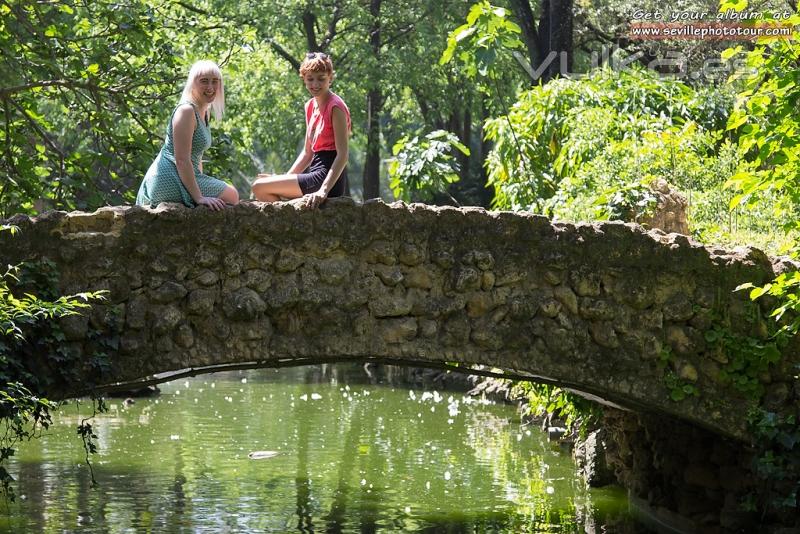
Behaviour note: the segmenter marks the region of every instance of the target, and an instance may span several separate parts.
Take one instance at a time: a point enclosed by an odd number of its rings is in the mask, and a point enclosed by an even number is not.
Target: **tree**
[[[153,132],[152,107],[158,107],[164,95],[174,91],[176,58],[169,34],[161,28],[156,10],[141,0],[113,2],[63,1],[56,2],[19,3],[0,2],[0,44],[4,51],[0,64],[3,74],[0,84],[0,143],[2,147],[0,171],[9,178],[0,183],[0,215],[46,207],[86,207],[129,198],[135,176],[143,171],[151,138],[162,136]]]
[[[565,59],[563,66],[568,72],[572,72],[573,62],[573,0],[541,0],[538,25],[536,22],[530,0],[510,0],[511,7],[522,29],[530,63],[536,69],[539,65],[548,62],[541,76],[541,82],[545,83],[558,75],[562,66],[561,60],[562,54]],[[538,79],[531,82],[536,84]]]

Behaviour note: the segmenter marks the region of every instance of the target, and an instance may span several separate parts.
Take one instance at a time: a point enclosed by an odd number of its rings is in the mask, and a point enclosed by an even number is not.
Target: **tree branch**
[[[416,25],[420,22],[430,17],[433,10],[432,5],[429,5],[428,9],[424,12],[415,20],[399,28],[397,33],[391,34],[386,38],[386,33],[384,30],[384,39],[381,46],[385,47],[404,37],[416,29]]]
[[[72,89],[80,88],[87,89],[89,88],[89,84],[82,84],[67,80],[62,79],[58,80],[48,80],[32,82],[22,85],[0,88],[0,98],[5,98],[13,95],[17,93],[26,91],[31,89],[57,86],[66,87]]]
[[[336,0],[334,6],[331,20],[329,22],[327,32],[321,43],[322,50],[329,50],[331,44],[337,32],[336,27],[342,16],[341,0]]]
[[[587,27],[590,30],[598,37],[607,42],[612,43],[617,43],[618,39],[614,36],[607,33],[601,30],[594,25],[587,17],[584,21],[584,23]]]
[[[532,64],[538,61],[541,55],[541,51],[539,45],[539,29],[536,22],[531,5],[530,0],[511,0],[511,8],[521,26],[529,58]]]
[[[8,98],[3,98],[4,121],[6,142],[5,153],[5,157],[9,173],[9,179],[3,181],[2,185],[0,185],[0,207],[2,204],[2,200],[5,194],[6,187],[10,184],[16,184],[11,176],[11,173],[18,174],[13,161],[13,156],[11,152],[10,114],[8,108]]]
[[[15,86],[0,88],[0,99],[10,97],[16,94],[37,88],[54,87],[59,87],[73,90],[85,90],[91,92],[102,92],[116,95],[117,94],[126,92],[137,87],[148,87],[153,85],[152,81],[146,80],[142,81],[143,72],[139,71],[137,79],[131,78],[118,80],[120,83],[112,87],[102,87],[92,82],[84,83],[66,79],[43,80]],[[174,77],[163,82],[165,83],[173,83],[182,78]]]
[[[267,41],[271,47],[277,54],[291,64],[293,71],[298,71],[300,66],[300,62],[293,56],[281,45],[271,38],[270,37]]]
[[[212,15],[207,11],[201,9],[179,0],[175,0],[174,3],[184,8],[189,11],[206,16]]]
[[[58,154],[63,164],[64,154],[62,150],[55,144],[41,128],[26,112],[14,99],[10,100],[12,104],[30,124],[33,128],[50,147],[55,152]]]

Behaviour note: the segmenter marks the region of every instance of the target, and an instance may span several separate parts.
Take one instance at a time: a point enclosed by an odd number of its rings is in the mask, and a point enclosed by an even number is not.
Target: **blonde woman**
[[[147,172],[137,195],[136,204],[154,206],[162,202],[178,202],[190,207],[204,205],[213,210],[223,209],[225,205],[238,203],[239,195],[235,188],[216,178],[203,174],[202,153],[211,146],[211,135],[209,123],[212,110],[215,120],[221,119],[224,109],[224,86],[221,71],[215,62],[204,60],[195,63],[191,68],[180,100],[167,127],[166,139],[158,155]]]

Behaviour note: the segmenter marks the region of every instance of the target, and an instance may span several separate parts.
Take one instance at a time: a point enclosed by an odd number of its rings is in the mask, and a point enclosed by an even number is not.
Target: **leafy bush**
[[[800,147],[796,133],[800,124],[796,112],[800,97],[800,87],[797,83],[797,58],[800,54],[800,44],[795,40],[760,41],[752,50],[745,53],[741,47],[729,49],[723,55],[729,59],[744,53],[748,66],[755,70],[755,74],[743,80],[743,90],[738,94],[735,108],[727,123],[727,130],[736,134],[739,148],[747,164],[726,183],[735,194],[730,202],[732,208],[744,207],[765,213],[770,219],[783,221],[782,227],[793,242],[793,255],[798,256],[798,212],[800,208]],[[751,427],[756,436],[759,450],[754,464],[760,491],[752,495],[749,503],[751,509],[770,508],[786,511],[787,515],[795,518],[800,492],[800,463],[796,445],[800,442],[800,430],[795,414],[774,414],[762,406],[752,414]],[[756,288],[753,284],[743,284],[737,289],[750,289],[750,298],[754,300],[768,296],[777,303],[771,314],[779,327],[772,337],[777,342],[783,342],[797,335],[800,323],[800,273],[786,271],[767,284]],[[790,371],[796,389],[800,378],[800,367],[796,363]],[[800,15],[795,15],[788,20],[780,21],[793,25],[800,23]]]
[[[587,432],[596,422],[601,411],[598,405],[585,398],[556,386],[531,382],[516,382],[511,391],[512,398],[525,398],[527,403],[526,408],[527,414],[536,417],[549,417],[554,416],[564,423],[570,433],[575,432],[584,437]]]
[[[657,201],[650,184],[661,178],[687,198],[690,230],[700,241],[731,246],[750,244],[778,254],[791,240],[775,231],[798,219],[798,210],[781,202],[776,187],[763,191],[764,203],[751,202],[746,206],[729,207],[738,192],[724,186],[746,175],[759,165],[745,158],[748,148],[723,129],[733,102],[730,88],[692,88],[676,80],[664,79],[640,68],[621,71],[597,70],[583,79],[560,79],[521,93],[509,116],[490,119],[486,124],[487,138],[496,142],[486,161],[490,183],[495,187],[495,208],[531,211],[571,221],[618,219],[636,221],[653,210]]]
[[[694,123],[697,130],[708,131],[723,125],[730,102],[724,93],[693,89],[679,81],[661,78],[653,72],[638,68],[617,71],[598,69],[582,79],[559,79],[521,93],[507,117],[490,119],[486,125],[487,138],[496,144],[487,159],[489,181],[495,188],[495,206],[504,209],[526,209],[549,214],[557,204],[569,200],[565,195],[550,201],[558,195],[563,180],[570,178],[575,182],[582,167],[598,157],[607,156],[608,151],[621,150],[615,143],[634,144],[646,131],[655,135]],[[641,171],[639,167],[624,167],[631,171]],[[656,166],[650,174],[661,172]],[[588,190],[593,187],[590,183],[583,186]]]
[[[793,239],[793,255],[798,254],[797,233],[800,228],[800,149],[796,133],[800,127],[796,111],[800,98],[800,87],[797,83],[796,59],[800,54],[800,43],[794,40],[760,42],[754,49],[746,53],[747,64],[755,70],[755,74],[743,80],[743,91],[738,94],[735,108],[727,123],[727,130],[738,134],[738,146],[747,164],[725,184],[736,194],[730,201],[731,208],[743,207],[767,214],[771,219],[783,221],[782,227]],[[747,283],[739,288],[752,288],[750,295],[754,300],[768,294],[777,300],[778,304],[772,315],[783,323],[779,335],[794,336],[800,329],[800,276],[796,273],[783,273],[770,283],[758,288]],[[724,57],[731,58],[744,53],[741,46],[726,51]],[[799,14],[784,22],[794,24],[800,23]]]
[[[453,155],[455,149],[466,155],[470,154],[469,149],[460,142],[455,134],[442,130],[437,130],[426,135],[421,140],[418,135],[411,139],[403,137],[393,147],[394,156],[389,162],[390,186],[396,197],[409,202],[413,197],[423,200],[431,200],[435,194],[445,193],[449,184],[458,181],[459,164]]]

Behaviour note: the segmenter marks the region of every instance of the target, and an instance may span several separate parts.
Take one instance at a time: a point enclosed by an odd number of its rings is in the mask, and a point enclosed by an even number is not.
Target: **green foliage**
[[[498,109],[506,119],[512,137],[517,136],[514,128],[508,119],[508,109],[507,100],[526,79],[519,77],[523,71],[512,56],[511,52],[525,47],[519,37],[522,32],[521,28],[510,19],[510,13],[506,8],[494,6],[485,0],[472,4],[466,22],[458,27],[449,34],[446,48],[439,61],[440,65],[450,65],[457,85],[463,77],[474,81],[474,86],[481,97],[481,111],[485,116],[494,109]],[[483,178],[480,179],[479,189],[487,188]],[[517,144],[517,153],[523,153]]]
[[[19,266],[9,266],[5,273],[0,274],[0,335],[7,336],[12,336],[18,339],[24,339],[22,332],[24,326],[33,324],[41,320],[48,320],[74,314],[80,309],[89,307],[88,301],[98,297],[98,293],[81,293],[65,297],[60,297],[54,301],[43,300],[27,292],[20,298],[15,297],[10,290],[8,284],[8,280],[18,280]]]
[[[680,378],[673,369],[675,365],[676,361],[675,357],[671,349],[668,345],[664,345],[659,355],[658,365],[664,370],[664,382],[669,392],[670,399],[675,402],[679,402],[690,396],[699,396],[699,390],[697,386],[691,382]]]
[[[76,314],[81,310],[88,308],[90,301],[103,298],[102,292],[84,293],[52,299],[41,298],[28,291],[18,298],[12,293],[11,284],[18,284],[30,289],[36,288],[46,294],[52,294],[57,278],[51,263],[43,262],[39,268],[31,268],[31,264],[20,266],[10,266],[0,276],[0,426],[5,427],[0,432],[0,486],[4,494],[13,500],[12,478],[3,463],[12,456],[17,442],[34,438],[51,424],[50,412],[58,405],[41,396],[48,384],[37,372],[37,359],[44,358],[49,359],[53,368],[65,373],[74,372],[62,348],[64,339],[55,322],[58,318]],[[2,225],[0,231],[13,231],[11,226]]]
[[[526,409],[529,414],[537,417],[548,416],[554,416],[564,421],[569,432],[576,431],[583,435],[598,417],[600,409],[596,404],[576,394],[566,391],[560,387],[532,382],[516,382],[511,391],[513,397],[526,399],[527,403]]]
[[[456,135],[443,130],[437,130],[427,134],[421,140],[418,135],[411,139],[403,137],[393,147],[394,157],[389,161],[390,186],[395,196],[408,202],[414,197],[429,201],[437,194],[444,194],[449,184],[459,181],[459,165],[452,153],[457,150],[466,155],[470,154],[469,149],[461,143]]]
[[[7,382],[0,387],[0,426],[5,427],[0,432],[0,484],[1,492],[7,495],[9,499],[14,500],[15,496],[12,485],[14,479],[4,466],[5,462],[13,456],[15,452],[14,446],[20,441],[33,439],[49,427],[52,422],[50,412],[56,408],[57,404],[32,394],[30,390],[18,382]]]
[[[780,361],[781,357],[779,342],[771,339],[763,340],[749,336],[735,335],[719,323],[704,333],[705,339],[710,349],[718,353],[719,359],[725,362],[720,373],[720,378],[730,383],[738,390],[756,400],[763,396],[764,388],[761,379],[770,366]]]
[[[607,217],[630,207],[644,212],[650,202],[645,191],[654,177],[669,178],[676,174],[678,162],[685,155],[676,151],[681,142],[703,134],[723,123],[728,104],[725,95],[703,90],[694,90],[679,81],[660,78],[656,73],[636,68],[617,72],[600,68],[581,79],[558,79],[521,93],[507,117],[491,119],[486,122],[486,137],[496,143],[486,162],[490,183],[495,189],[495,206],[502,209],[529,210],[550,214],[568,215],[574,206],[576,218],[592,214],[596,217]],[[707,154],[708,146],[698,140],[692,148],[700,159]],[[586,197],[599,193],[601,197],[595,204],[587,204]]]
[[[737,134],[738,144],[749,166],[732,177],[726,185],[736,193],[730,203],[732,207],[744,206],[750,209],[758,209],[784,221],[783,228],[795,238],[794,251],[796,256],[797,216],[800,205],[800,151],[796,134],[799,125],[796,110],[800,100],[796,64],[800,51],[800,43],[786,40],[761,42],[747,53],[739,47],[726,51],[725,57],[730,58],[743,55],[755,74],[741,81],[744,89],[738,95],[735,108],[728,121],[727,130]],[[761,487],[750,496],[749,503],[752,509],[797,510],[800,487],[800,457],[797,453],[800,431],[794,415],[777,414],[761,407],[751,417],[751,427],[756,435],[758,450],[754,467]],[[771,363],[780,361],[779,347],[797,334],[800,327],[800,275],[795,272],[784,272],[765,285],[743,284],[736,290],[748,290],[751,300],[770,298],[776,303],[771,313],[774,329],[769,342],[743,343],[731,363],[738,367],[733,383],[748,390],[753,383],[752,376]],[[795,368],[795,388],[800,376],[799,369]],[[796,14],[789,22],[797,24],[800,19]]]
[[[730,131],[723,130],[734,101],[730,87],[695,87],[637,68],[619,71],[595,70],[582,79],[560,79],[521,93],[509,115],[488,120],[486,125],[487,139],[496,142],[486,161],[490,183],[495,189],[495,208],[518,210],[531,210],[564,220],[581,221],[620,219],[638,222],[651,213],[656,203],[655,189],[663,182],[687,197],[690,231],[701,241],[724,245],[754,244],[774,253],[786,248],[791,238],[777,232],[799,218],[798,208],[784,204],[782,210],[772,210],[781,203],[781,194],[775,190],[766,192],[762,203],[728,209],[737,192],[723,186],[731,178],[753,170],[758,165],[746,158],[747,151]]]
[[[509,18],[510,13],[507,9],[491,5],[488,1],[481,1],[471,7],[465,23],[451,32],[447,40],[447,46],[440,59],[440,64],[444,65],[452,60],[455,55],[465,67],[464,73],[473,79],[478,75],[484,77],[497,78],[500,74],[494,66],[500,51],[523,48],[524,44],[519,38],[522,29]]]
[[[783,221],[782,227],[794,240],[794,255],[797,251],[798,212],[800,208],[800,151],[796,133],[800,125],[796,111],[800,96],[797,72],[797,61],[800,56],[800,44],[795,40],[759,41],[754,48],[746,52],[740,47],[729,49],[722,56],[728,59],[744,56],[753,74],[737,81],[743,85],[725,129],[735,135],[746,165],[725,184],[735,193],[729,202],[732,208],[744,207],[768,214],[770,219]],[[754,465],[759,482],[758,490],[752,493],[747,503],[751,509],[775,509],[796,513],[800,488],[800,457],[797,446],[800,441],[800,433],[795,414],[781,415],[759,407],[751,416],[751,424],[758,450]],[[781,360],[779,348],[796,335],[800,326],[800,274],[786,271],[761,287],[750,283],[740,285],[737,290],[749,290],[749,296],[753,301],[769,296],[776,304],[771,313],[773,331],[768,341],[756,340],[729,340],[720,335],[712,336],[723,339],[722,343],[737,346],[725,370],[737,387],[757,396],[763,392],[755,378],[771,364]],[[795,14],[788,22],[797,25],[800,17]],[[799,369],[795,366],[795,388],[800,377]],[[740,8],[747,7],[747,1],[740,1]]]
[[[738,286],[737,290],[751,289],[749,295],[752,300],[756,300],[767,295],[775,297],[780,304],[772,311],[771,316],[781,324],[780,333],[786,336],[794,336],[800,328],[800,273],[795,271],[782,273],[771,282],[757,287],[750,283],[746,283]]]
[[[89,455],[97,453],[97,449],[95,441],[99,437],[94,433],[92,424],[89,421],[93,419],[98,413],[102,413],[107,411],[107,406],[102,398],[94,398],[92,404],[93,411],[90,417],[82,419],[77,428],[77,433],[80,437],[82,441],[85,453],[85,462],[90,470],[90,477],[93,485],[97,484],[94,475],[93,467]]]
[[[796,214],[800,199],[800,145],[797,138],[797,132],[800,125],[796,111],[800,100],[800,86],[797,75],[797,61],[800,56],[800,43],[793,39],[760,42],[753,50],[745,53],[741,47],[730,49],[724,54],[725,58],[737,58],[743,55],[754,74],[743,79],[743,90],[738,94],[735,107],[728,120],[726,128],[737,135],[739,145],[746,157],[753,165],[731,177],[727,185],[738,193],[731,201],[731,206],[746,205],[751,206],[763,201],[771,202],[774,213],[781,215],[787,213]],[[800,22],[800,15],[795,15],[785,22],[796,25]],[[788,227],[797,227],[797,217],[787,223]]]
[[[554,196],[545,206],[556,217],[573,220],[605,220],[609,219],[635,221],[651,213],[656,203],[654,188],[663,181],[691,196],[691,215],[694,224],[720,224],[720,214],[725,212],[726,204],[714,198],[703,198],[702,191],[712,190],[724,181],[726,169],[722,168],[713,152],[720,136],[702,128],[693,120],[674,126],[666,119],[647,117],[631,118],[608,112],[607,116],[615,128],[621,128],[625,133],[617,139],[618,132],[585,134],[594,128],[592,113],[584,114],[584,125],[575,124],[572,145],[605,145],[605,149],[566,172]],[[556,160],[556,168],[561,168],[561,161]]]
[[[151,132],[153,108],[160,109],[165,95],[174,94],[178,56],[156,7],[143,0],[85,2],[77,0],[61,0],[56,2],[5,2],[1,5],[0,44],[4,52],[0,64],[5,75],[0,83],[0,173],[7,177],[0,185],[0,215],[18,212],[33,212],[46,207],[95,207],[109,201],[132,197],[133,182],[138,181],[152,156],[151,141],[163,135]]]
[[[800,485],[800,426],[794,415],[783,416],[760,408],[750,413],[750,425],[754,432],[757,451],[752,465],[758,478],[758,490],[750,493],[745,500],[745,508],[752,510],[772,509],[791,514],[795,513],[799,504]]]
[[[716,361],[721,363],[719,377],[722,382],[730,384],[756,402],[763,397],[765,391],[762,379],[772,366],[776,365],[782,358],[781,348],[785,346],[785,337],[770,335],[769,326],[763,323],[767,330],[762,338],[732,333],[729,322],[723,313],[713,313],[711,327],[704,332],[704,338],[707,345],[707,355]],[[664,379],[672,400],[680,401],[689,396],[700,396],[700,391],[695,384],[678,376],[675,371],[677,360],[670,347],[665,344],[659,356],[659,364],[664,370]],[[758,306],[751,306],[752,313],[749,321],[754,324],[761,321],[758,315]]]

